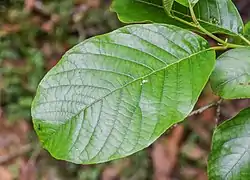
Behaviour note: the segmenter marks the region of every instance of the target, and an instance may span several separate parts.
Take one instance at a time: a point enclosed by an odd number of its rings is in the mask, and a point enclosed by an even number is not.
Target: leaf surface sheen
[[[193,33],[171,25],[152,24],[150,25],[133,25],[122,28],[105,35],[95,37],[81,43],[70,50],[63,56],[61,60],[44,78],[40,84],[32,106],[32,115],[35,129],[44,147],[56,158],[84,164],[99,163],[127,156],[148,146],[153,142],[167,129],[174,124],[183,120],[192,110],[213,69],[215,62],[215,53],[203,38]]]
[[[210,78],[211,80],[211,85],[214,92],[218,95],[226,99],[249,98],[250,98],[250,47],[246,47],[242,48],[239,48],[230,50],[218,57],[215,68]]]
[[[212,147],[212,151],[211,151],[208,163],[208,169],[209,179],[214,180],[248,180],[250,176],[250,130],[249,132],[250,126],[250,108],[247,108],[239,113],[239,114],[230,120],[225,122],[216,128],[213,136]]]

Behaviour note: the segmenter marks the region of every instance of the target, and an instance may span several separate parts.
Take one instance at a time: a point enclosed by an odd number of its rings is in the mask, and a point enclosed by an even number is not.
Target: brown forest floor
[[[167,132],[152,145],[148,148],[129,157],[111,162],[97,165],[85,166],[55,160],[44,150],[40,146],[32,127],[30,116],[30,105],[38,83],[45,73],[55,65],[65,51],[80,41],[95,35],[105,33],[122,26],[115,14],[108,11],[109,0],[76,0],[72,1],[64,0],[0,0],[0,180],[120,180],[206,180],[206,162],[210,148],[212,131],[215,126],[216,109],[212,108],[199,115],[190,117],[187,121],[176,126]],[[250,100],[238,100],[234,101],[224,101],[221,107],[220,121],[230,118],[241,109],[250,105]],[[250,19],[250,0],[234,0],[245,22]],[[207,86],[199,100],[196,109],[218,99]]]

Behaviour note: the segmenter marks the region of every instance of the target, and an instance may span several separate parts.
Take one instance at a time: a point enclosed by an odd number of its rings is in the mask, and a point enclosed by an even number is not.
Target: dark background
[[[206,162],[210,148],[212,131],[215,126],[215,108],[211,108],[200,115],[195,116],[180,124],[168,131],[152,145],[148,148],[129,157],[103,164],[87,166],[74,164],[55,160],[44,150],[40,146],[32,127],[30,112],[30,106],[38,84],[45,73],[55,65],[66,50],[81,41],[92,36],[109,32],[124,25],[117,20],[116,15],[108,11],[110,1],[106,0],[24,0],[0,0],[0,180],[94,180],[98,179],[107,180],[152,180],[206,180]],[[249,99],[239,101],[225,101],[221,107],[220,122],[230,117],[249,104]],[[250,18],[250,0],[234,0],[245,22]],[[211,91],[207,86],[195,108],[203,106],[218,99]]]

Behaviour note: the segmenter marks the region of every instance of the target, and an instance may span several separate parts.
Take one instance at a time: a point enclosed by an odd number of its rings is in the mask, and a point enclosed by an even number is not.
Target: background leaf
[[[232,49],[223,54],[217,59],[215,69],[212,74],[210,78],[211,80],[211,85],[214,92],[218,95],[226,99],[245,98],[249,98],[250,96],[250,74],[249,76],[250,68],[250,47],[246,47],[244,48]]]
[[[189,7],[189,1],[190,1],[191,4],[194,5],[200,0],[175,0],[177,2],[183,5],[184,6]]]
[[[175,1],[184,6],[189,7],[189,5],[188,0],[175,0]]]
[[[194,7],[195,13],[199,21],[204,28],[213,33],[221,33],[233,35],[243,33],[243,29],[244,25],[240,16],[237,9],[231,0],[204,0],[198,2]],[[145,22],[155,22],[160,23],[173,24],[183,28],[190,29],[194,30],[194,28],[185,24],[179,22],[167,15],[164,10],[161,0],[113,0],[111,8],[113,11],[117,12],[118,16],[121,21],[126,23]],[[172,14],[192,23],[192,19],[189,12],[189,8],[183,6],[178,3],[174,3],[172,11]]]
[[[179,22],[175,20],[170,16],[167,15],[164,9],[162,0],[114,0],[111,6],[111,10],[117,12],[118,18],[123,22],[128,23],[149,22],[164,23],[169,24],[173,24],[178,26],[187,28],[191,28],[191,27]]]
[[[166,13],[170,16],[171,16],[171,12],[173,4],[175,0],[162,0],[164,9],[165,9]]]
[[[190,113],[207,81],[215,63],[215,51],[209,48],[207,41],[191,32],[170,25],[152,24],[150,25],[134,25],[125,27],[108,34],[92,38],[76,46],[66,53],[61,60],[44,78],[40,84],[32,108],[32,114],[34,126],[44,147],[49,150],[54,157],[78,163],[97,163],[119,158],[129,155],[146,147],[156,140],[165,130],[174,124],[181,121]]]
[[[246,23],[248,24],[245,24],[244,32],[244,36],[249,40],[250,40],[250,22]]]
[[[249,138],[250,140],[250,108],[247,108],[239,113],[237,116],[229,120],[217,127],[213,135],[212,148],[208,163],[208,169],[209,179],[214,180],[245,180],[249,179],[250,175],[250,148],[249,150],[250,143]]]
[[[243,29],[244,25],[240,15],[237,9],[234,4],[231,0],[202,0],[204,1],[200,1],[194,6],[195,13],[198,19],[203,27],[211,32],[216,33],[224,33],[233,35],[234,34],[238,34],[243,33]]]

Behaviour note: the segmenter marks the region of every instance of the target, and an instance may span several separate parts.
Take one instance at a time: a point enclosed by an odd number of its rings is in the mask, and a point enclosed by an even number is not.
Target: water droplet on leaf
[[[148,80],[142,80],[141,84],[139,85],[142,85],[148,82]]]

